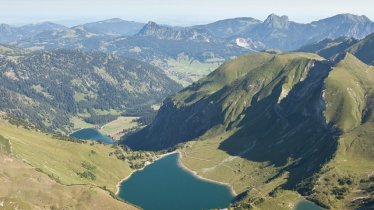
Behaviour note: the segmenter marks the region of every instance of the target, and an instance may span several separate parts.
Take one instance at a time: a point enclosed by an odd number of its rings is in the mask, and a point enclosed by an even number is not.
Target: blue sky
[[[178,25],[189,25],[206,23],[225,18],[240,17],[253,17],[262,20],[266,18],[270,13],[275,13],[281,15],[288,15],[291,20],[299,22],[308,22],[341,13],[351,13],[361,15],[365,15],[374,21],[374,0],[262,0],[0,0],[0,22],[16,25],[39,22],[48,20],[69,25],[104,19],[117,18],[142,22],[146,22],[150,20],[165,24]]]

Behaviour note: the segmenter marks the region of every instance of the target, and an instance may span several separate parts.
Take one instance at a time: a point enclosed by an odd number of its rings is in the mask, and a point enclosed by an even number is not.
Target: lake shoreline
[[[68,135],[71,137],[72,137],[83,140],[90,141],[100,142],[104,144],[110,145],[115,144],[116,141],[114,139],[109,136],[100,132],[97,128],[85,128],[76,131]]]
[[[120,180],[116,186],[116,190],[117,188],[115,195],[117,195],[118,196],[122,182],[123,182],[130,178],[132,174],[138,171],[142,171],[143,170],[149,165],[150,165],[156,161],[166,156],[173,154],[178,153],[178,151],[174,151],[172,152],[166,153],[158,156],[156,159],[151,162],[146,162],[144,166],[142,168],[138,169],[132,170],[130,174],[124,178]]]
[[[310,200],[309,200],[304,196],[300,196],[300,200],[298,200],[295,204],[293,209],[296,210],[306,208],[303,206],[310,206],[307,208],[313,207],[313,209],[318,210],[328,210],[320,206],[316,203]]]
[[[196,178],[209,182],[218,184],[223,185],[229,188],[231,193],[233,196],[237,196],[238,195],[231,184],[218,181],[206,178],[198,174],[196,171],[192,170],[183,164],[181,160],[183,157],[183,155],[181,151],[177,150],[175,151],[163,154],[157,157],[154,161],[150,162],[148,162],[140,169],[133,170],[129,175],[119,181],[116,187],[118,189],[117,190],[115,194],[118,196],[120,189],[121,183],[125,181],[130,178],[132,174],[138,171],[144,170],[147,166],[164,157],[172,154],[176,154],[177,153],[179,157],[178,158],[178,163],[177,163],[179,167],[192,175]]]
[[[182,161],[183,155],[181,151],[177,151],[178,155],[179,153],[178,166],[180,167],[197,178],[205,181],[214,183],[226,186],[229,188],[232,195],[236,196],[238,195],[232,185],[228,183],[222,182],[215,180],[206,178],[200,175],[195,171],[191,169],[184,165],[183,165]]]

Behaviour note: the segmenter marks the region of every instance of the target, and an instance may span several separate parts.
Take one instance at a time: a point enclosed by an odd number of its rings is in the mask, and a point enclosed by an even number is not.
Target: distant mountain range
[[[41,37],[46,36],[42,32],[50,31],[50,33],[66,30],[69,31],[68,27],[50,22],[44,22],[36,24],[30,24],[18,27],[11,26],[7,24],[0,24],[0,43],[9,43],[18,41],[24,39],[28,39],[39,33]],[[78,28],[82,28],[88,33],[101,35],[116,36],[130,36],[136,34],[146,24],[131,21],[127,21],[117,18],[85,24],[72,27],[71,29]]]
[[[42,22],[44,23],[26,25],[19,27],[14,27],[7,24],[1,24],[0,27],[0,43],[9,43],[21,40],[31,36],[35,35],[44,31],[55,31],[64,30],[68,28],[64,26],[50,22]]]
[[[304,45],[322,40],[328,37],[332,38],[336,38],[344,36],[360,39],[373,32],[374,32],[374,23],[365,16],[360,16],[349,14],[342,14],[305,24],[297,23],[289,20],[288,16],[279,16],[272,13],[263,21],[248,17],[221,20],[213,23],[188,27],[181,27],[161,26],[151,21],[148,24],[122,20],[117,18],[97,22],[89,23],[73,27],[71,29],[81,28],[87,33],[98,35],[117,36],[130,36],[137,35],[170,40],[192,40],[210,42],[225,39],[234,40],[237,38],[249,39],[257,42],[261,42],[266,49],[279,49],[285,51],[297,49]],[[67,30],[65,26],[60,25],[49,22],[27,25],[19,27],[14,27],[4,24],[0,26],[1,42],[7,43],[24,39],[44,31],[52,31]],[[30,44],[33,42],[33,38],[29,39]],[[13,40],[8,36],[13,35]],[[65,37],[57,37],[62,39]]]
[[[242,18],[225,20],[203,26],[198,27],[212,32],[216,32],[227,35],[221,37],[231,39],[237,38],[239,37],[246,38],[263,43],[266,49],[278,49],[285,51],[295,50],[304,45],[322,40],[328,37],[336,38],[343,36],[361,39],[374,31],[374,23],[365,16],[358,16],[350,14],[342,14],[305,24],[297,23],[289,20],[288,16],[278,16],[274,14],[270,14],[264,22],[249,18]],[[222,29],[219,31],[216,29]]]
[[[165,70],[169,76],[183,83],[189,83],[209,73],[224,61],[246,53],[250,53],[267,49],[278,49],[282,51],[293,51],[303,46],[317,42],[326,38],[351,37],[359,40],[374,31],[374,23],[366,17],[349,14],[342,14],[305,24],[297,23],[289,20],[288,16],[279,16],[272,14],[262,21],[247,17],[221,20],[213,23],[188,27],[177,27],[161,25],[151,22],[146,24],[116,19],[100,21],[67,28],[63,26],[47,22],[39,24],[14,27],[4,24],[0,26],[0,43],[13,45],[19,47],[35,50],[40,49],[52,49],[63,48],[100,51],[117,54],[151,63]]]
[[[193,28],[197,28],[206,30],[212,34],[214,34],[218,37],[223,38],[228,38],[232,37],[236,35],[244,34],[255,27],[259,24],[261,24],[262,21],[253,18],[247,17],[243,17],[241,18],[237,18],[221,20],[211,23],[205,25],[201,25],[193,26]]]
[[[151,21],[142,28],[136,36],[150,37],[163,40],[182,40],[187,41],[210,42],[218,42],[219,40],[215,38],[214,37],[213,35],[206,31],[201,29],[191,28],[186,28],[176,29],[165,26],[161,26]]]
[[[145,24],[132,21],[127,21],[117,18],[113,18],[115,19],[112,19],[96,22],[84,24],[82,25],[85,30],[91,33],[98,34],[103,34],[117,36],[130,36],[135,34],[139,32]]]

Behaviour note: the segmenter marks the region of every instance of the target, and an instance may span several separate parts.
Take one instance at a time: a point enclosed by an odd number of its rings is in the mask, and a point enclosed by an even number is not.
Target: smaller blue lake
[[[230,190],[227,186],[200,179],[179,166],[179,154],[171,154],[156,161],[142,170],[138,171],[131,175],[129,179],[121,183],[118,196],[127,201],[141,207],[145,210],[203,210],[225,208],[229,206],[234,197]]]
[[[72,133],[70,136],[80,139],[87,140],[92,140],[99,141],[105,144],[112,144],[114,143],[112,139],[110,137],[103,134],[98,131],[97,129],[93,128],[85,128],[87,129],[82,129]]]
[[[296,205],[295,210],[324,210],[324,209],[312,202],[307,200],[303,200],[299,202]]]

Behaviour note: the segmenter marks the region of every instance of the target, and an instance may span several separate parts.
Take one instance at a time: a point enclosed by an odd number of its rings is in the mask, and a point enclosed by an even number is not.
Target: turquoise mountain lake
[[[179,166],[179,154],[170,154],[156,161],[143,169],[132,174],[128,179],[121,183],[118,196],[127,201],[141,207],[145,210],[196,210],[218,208],[226,208],[235,197],[227,186],[200,179]]]
[[[234,198],[230,190],[227,186],[204,180],[198,178],[179,166],[179,158],[178,154],[171,154],[160,159],[140,171],[134,172],[127,181],[122,182],[120,186],[119,197],[129,202],[137,205],[141,207],[145,210],[171,210],[175,209],[182,210],[197,210],[219,208],[226,208]],[[105,144],[113,144],[113,140],[109,137],[101,133],[97,129],[91,128],[79,130],[69,135],[79,139],[93,140],[102,142]],[[302,200],[296,204],[295,210],[324,210],[312,202],[306,200]]]
[[[98,131],[97,129],[93,128],[88,128],[86,129],[82,129],[72,133],[70,136],[80,139],[91,140],[99,141],[105,144],[113,144],[113,140],[110,137],[103,134]]]

